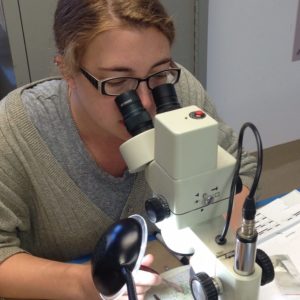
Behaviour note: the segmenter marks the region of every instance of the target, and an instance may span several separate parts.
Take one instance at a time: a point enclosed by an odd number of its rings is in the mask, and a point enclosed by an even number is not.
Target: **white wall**
[[[242,0],[229,0],[223,1],[209,0],[208,37],[207,90],[217,107],[220,116],[237,131],[245,121],[251,121],[259,128],[265,148],[300,138],[300,61],[292,62],[292,57],[298,5],[299,0]],[[245,144],[254,149],[254,140],[249,141]]]

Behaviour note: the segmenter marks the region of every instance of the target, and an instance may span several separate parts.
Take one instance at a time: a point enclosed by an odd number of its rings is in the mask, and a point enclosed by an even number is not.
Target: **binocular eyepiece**
[[[133,136],[137,135],[149,129],[153,128],[152,118],[148,112],[144,108],[138,95],[135,90],[131,90],[116,97],[115,101],[122,115],[127,129],[129,133]]]
[[[152,119],[149,113],[145,110],[137,93],[135,90],[131,90],[116,97],[115,101],[124,119],[125,125],[129,133],[133,136],[137,135],[149,129],[153,128],[153,124]],[[181,107],[179,103],[175,89],[173,84],[164,84],[159,86],[158,86],[152,90],[153,99],[156,105],[156,109],[157,113],[161,113],[177,109]]]
[[[152,94],[156,105],[156,110],[158,114],[161,113],[177,109],[181,107],[179,103],[174,85],[169,83],[170,84],[165,84],[158,86],[152,90]]]

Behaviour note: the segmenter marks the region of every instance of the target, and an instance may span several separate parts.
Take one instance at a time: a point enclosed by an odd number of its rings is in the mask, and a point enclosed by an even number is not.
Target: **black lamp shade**
[[[95,286],[100,293],[102,297],[109,299],[113,299],[125,291],[124,287],[126,283],[126,279],[122,270],[124,267],[131,272],[139,269],[141,261],[145,253],[147,238],[147,229],[145,221],[140,215],[134,215],[126,219],[121,220],[109,227],[105,233],[101,236],[96,245],[92,259],[92,274]]]

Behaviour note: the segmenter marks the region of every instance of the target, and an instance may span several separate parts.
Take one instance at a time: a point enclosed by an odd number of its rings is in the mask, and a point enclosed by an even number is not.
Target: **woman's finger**
[[[161,284],[162,280],[161,276],[158,274],[153,273],[145,271],[139,270],[137,270],[134,275],[134,280],[136,285],[149,286],[156,286],[160,284]]]
[[[144,256],[142,260],[142,265],[149,266],[153,263],[154,259],[154,256],[152,254],[148,254]]]

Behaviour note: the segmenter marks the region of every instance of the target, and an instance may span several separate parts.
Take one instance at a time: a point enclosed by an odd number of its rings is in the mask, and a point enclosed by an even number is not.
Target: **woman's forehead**
[[[137,67],[137,66],[147,64],[151,66],[154,66],[161,63],[168,63],[171,55],[171,46],[169,41],[165,35],[155,28],[151,27],[150,28],[136,29],[115,29],[104,32],[96,36],[88,45],[82,60],[82,64],[104,69],[124,69],[123,71]]]

